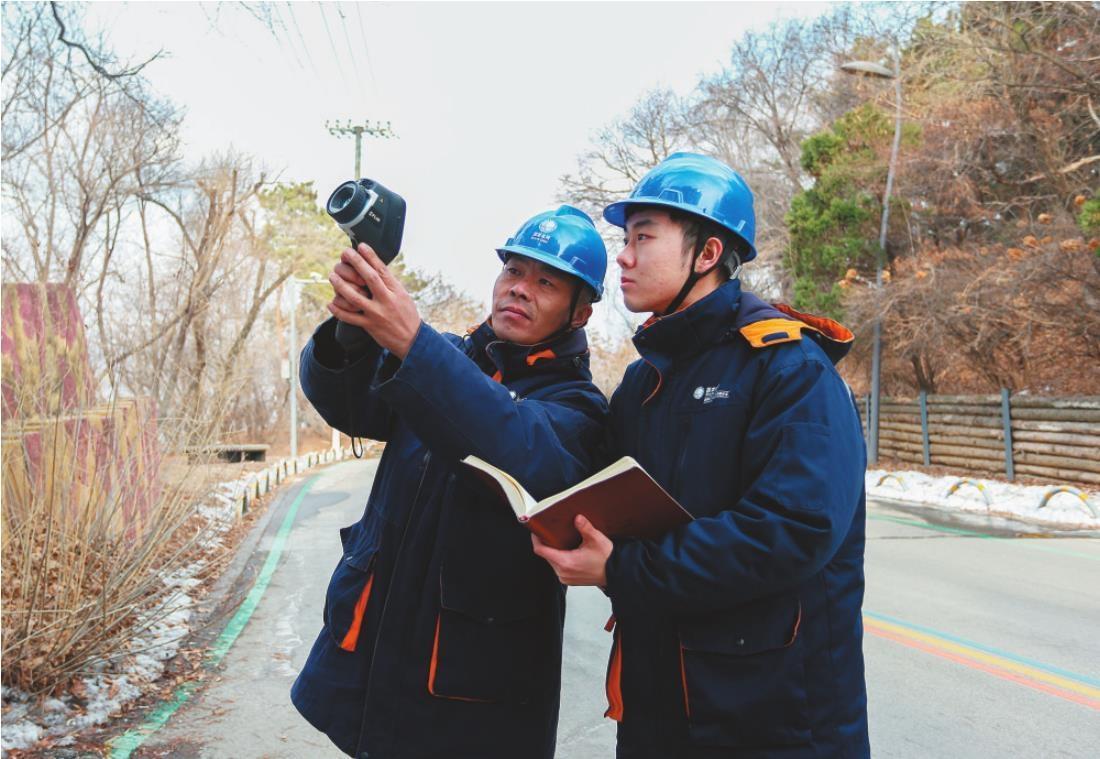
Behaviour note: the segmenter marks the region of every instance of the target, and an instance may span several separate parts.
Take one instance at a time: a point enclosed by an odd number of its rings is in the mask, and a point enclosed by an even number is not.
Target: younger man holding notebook
[[[440,334],[420,320],[414,301],[368,247],[344,251],[330,278],[337,293],[329,308],[338,321],[364,329],[371,338],[358,354],[349,354],[338,339],[334,319],[322,324],[301,354],[302,389],[327,423],[348,434],[387,442],[365,512],[358,522],[341,530],[343,552],[326,593],[324,626],[291,693],[296,708],[343,751],[358,758],[453,757],[549,759],[554,753],[558,710],[564,593],[551,570],[531,552],[528,533],[504,503],[459,462],[472,454],[512,474],[535,497],[542,498],[578,482],[599,467],[607,402],[590,380],[584,325],[601,293],[607,252],[590,219],[576,208],[566,206],[532,217],[497,253],[504,265],[494,285],[492,317],[464,337]]]
[[[618,721],[618,757],[713,759],[720,757],[860,757],[869,755],[860,620],[863,586],[865,450],[855,401],[832,365],[847,352],[852,334],[835,322],[765,303],[740,288],[740,264],[755,257],[752,195],[742,179],[726,165],[702,155],[677,152],[646,174],[629,198],[606,207],[604,219],[626,230],[625,247],[618,257],[625,303],[632,311],[654,313],[633,338],[642,359],[629,367],[610,404],[616,455],[632,455],[696,519],[656,540],[610,540],[581,518],[576,521],[585,541],[575,551],[558,551],[535,542],[535,551],[550,562],[564,584],[604,586],[613,606],[614,637],[607,682],[610,717]]]

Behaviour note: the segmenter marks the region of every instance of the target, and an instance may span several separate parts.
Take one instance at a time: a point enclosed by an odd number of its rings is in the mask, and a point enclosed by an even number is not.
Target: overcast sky
[[[314,181],[322,200],[354,171],[354,141],[330,136],[324,122],[339,119],[391,121],[398,140],[364,140],[363,172],[406,197],[409,207],[403,250],[411,266],[443,273],[464,291],[485,302],[499,265],[493,251],[529,216],[555,205],[560,175],[571,170],[596,130],[627,111],[647,90],[666,86],[686,95],[702,75],[720,70],[732,41],[750,28],[759,29],[781,17],[817,15],[827,6],[813,3],[295,3],[271,3],[274,33],[238,3],[98,3],[87,6],[87,32],[106,31],[110,46],[123,57],[142,58],[161,48],[166,54],[144,70],[157,92],[185,108],[184,137],[189,162],[231,147],[252,155],[282,180]]]

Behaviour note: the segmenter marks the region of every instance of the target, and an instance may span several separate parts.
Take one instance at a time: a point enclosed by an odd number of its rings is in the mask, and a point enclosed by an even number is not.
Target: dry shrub
[[[872,287],[849,287],[846,305],[852,323],[862,325],[851,360],[841,366],[856,392],[867,392],[873,316],[877,313],[884,318],[883,391],[889,394],[911,394],[917,390],[958,393],[995,391],[1002,387],[1052,394],[1100,393],[1100,376],[1089,368],[1100,362],[1100,260],[1071,228],[1042,227],[1043,231],[1020,229],[1020,239],[1012,244],[969,245],[929,250],[894,261],[891,278],[878,299]]]
[[[139,467],[142,452],[128,435],[91,434],[88,416],[58,415],[38,423],[34,437],[6,428],[3,443],[4,464],[2,557],[3,577],[3,684],[32,693],[60,692],[75,677],[92,673],[100,665],[134,653],[128,643],[167,613],[178,590],[164,580],[190,561],[192,550],[204,534],[201,525],[182,529],[194,515],[194,503],[184,481],[143,495],[140,513],[135,512],[133,499],[124,487],[108,488],[108,482],[119,484],[118,467]],[[36,476],[28,477],[27,462],[36,457],[42,464]]]

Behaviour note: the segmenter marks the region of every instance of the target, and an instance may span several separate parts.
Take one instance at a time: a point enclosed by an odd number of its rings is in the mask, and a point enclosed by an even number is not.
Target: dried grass
[[[61,692],[73,679],[121,656],[135,654],[127,643],[167,614],[178,591],[164,582],[164,577],[184,566],[205,532],[205,521],[194,520],[195,488],[192,475],[177,476],[176,482],[151,490],[139,514],[133,507],[133,493],[118,484],[135,482],[116,475],[150,462],[136,460],[144,454],[131,435],[88,435],[89,417],[71,412],[35,421],[35,435],[25,434],[27,425],[7,423],[3,443],[4,462],[2,560],[3,683],[36,696]],[[41,465],[28,476],[27,462],[36,457]]]

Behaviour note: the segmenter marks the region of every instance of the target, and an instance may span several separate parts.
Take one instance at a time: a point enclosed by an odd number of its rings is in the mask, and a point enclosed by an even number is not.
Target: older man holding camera
[[[584,327],[601,292],[607,252],[589,217],[566,205],[531,218],[497,253],[504,265],[493,287],[491,318],[463,337],[441,334],[422,322],[412,297],[366,244],[344,250],[330,277],[336,295],[328,308],[335,317],[321,325],[302,353],[301,378],[304,392],[327,423],[347,434],[386,442],[370,498],[360,521],[341,530],[343,552],[326,593],[324,626],[291,693],[297,709],[349,756],[368,757],[553,757],[558,713],[564,594],[552,570],[532,553],[529,535],[508,507],[459,462],[472,454],[512,474],[534,497],[541,498],[572,485],[598,469],[607,405],[590,376]],[[349,352],[338,338],[337,323],[362,330],[368,338]]]

